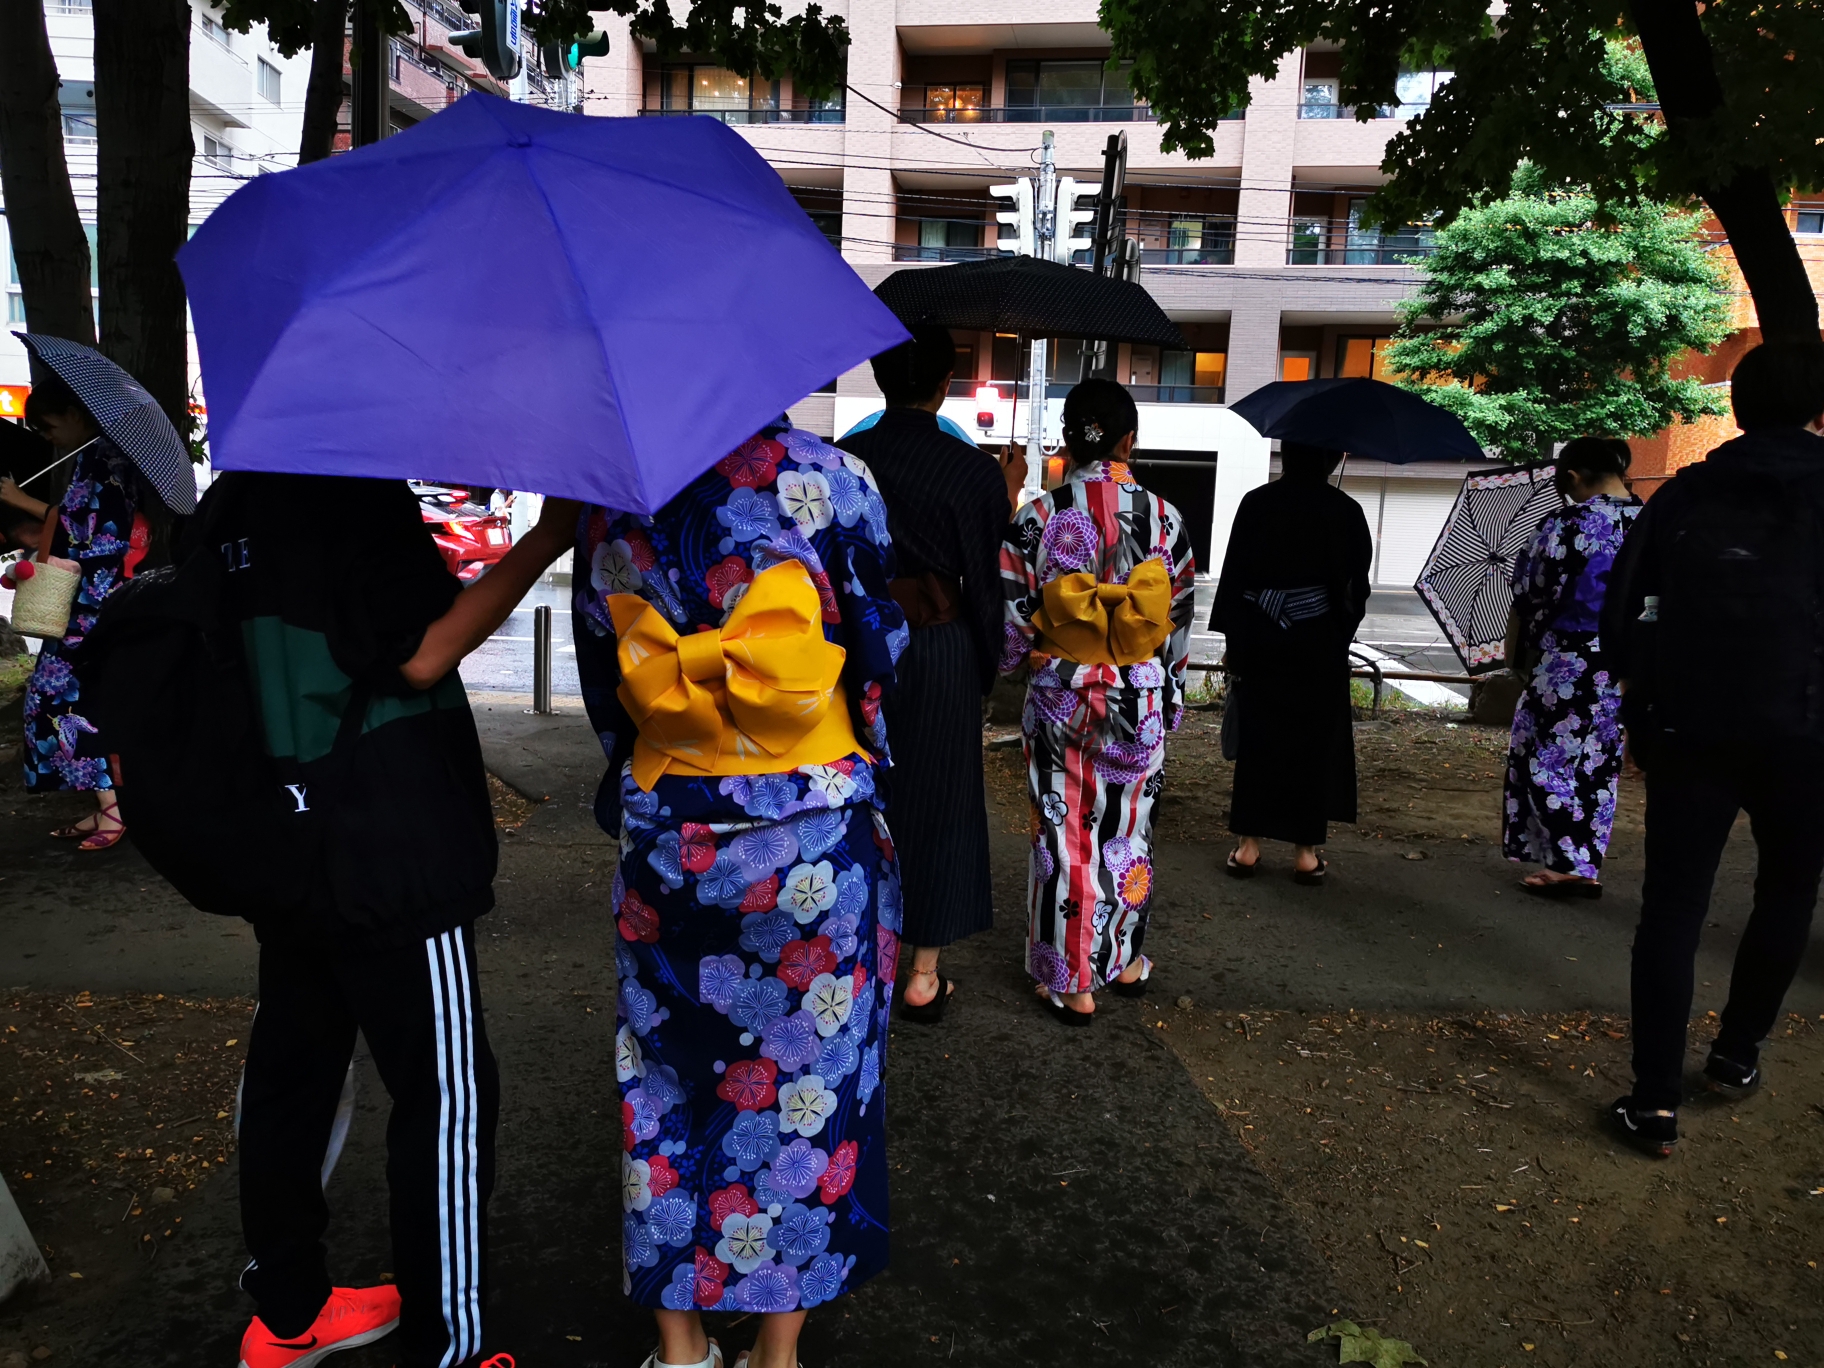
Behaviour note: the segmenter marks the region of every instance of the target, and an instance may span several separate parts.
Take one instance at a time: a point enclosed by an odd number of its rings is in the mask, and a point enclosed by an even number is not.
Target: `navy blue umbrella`
[[[1229,407],[1264,436],[1342,450],[1355,457],[1399,464],[1426,461],[1480,461],[1488,458],[1457,416],[1411,392],[1367,377],[1270,382]]]

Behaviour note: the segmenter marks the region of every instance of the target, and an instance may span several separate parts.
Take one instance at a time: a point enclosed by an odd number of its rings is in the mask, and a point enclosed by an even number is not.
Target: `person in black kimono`
[[[1235,878],[1251,876],[1259,866],[1261,839],[1285,840],[1296,847],[1293,877],[1299,883],[1321,886],[1328,866],[1318,853],[1330,821],[1355,822],[1357,799],[1347,650],[1366,609],[1373,544],[1363,511],[1353,498],[1327,482],[1343,453],[1286,441],[1282,446],[1282,478],[1248,493],[1237,508],[1209,626],[1224,635],[1237,746],[1229,827],[1240,838],[1225,867]]]
[[[1010,515],[1009,478],[990,455],[940,430],[936,417],[955,367],[955,342],[943,327],[919,327],[912,340],[873,359],[873,369],[888,406],[876,425],[843,438],[839,446],[865,461],[879,485],[899,570],[890,586],[913,631],[899,666],[899,689],[885,709],[896,764],[888,776],[888,819],[901,864],[904,895],[903,953],[910,953],[910,972],[902,974],[898,1020],[937,1021],[955,985],[938,976],[940,948],[992,926],[992,898],[983,771],[981,701],[995,682],[1003,611],[998,556]]]

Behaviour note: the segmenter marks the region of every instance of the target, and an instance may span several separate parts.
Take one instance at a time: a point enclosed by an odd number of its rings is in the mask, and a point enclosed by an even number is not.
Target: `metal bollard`
[[[552,626],[551,607],[542,604],[534,609],[533,713],[552,714]]]

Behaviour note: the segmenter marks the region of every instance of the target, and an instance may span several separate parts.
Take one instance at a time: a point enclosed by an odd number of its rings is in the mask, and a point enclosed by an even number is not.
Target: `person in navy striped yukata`
[[[492,907],[497,850],[481,750],[456,663],[501,624],[540,573],[570,544],[580,506],[552,499],[539,522],[486,577],[465,588],[445,567],[405,482],[230,472],[213,485],[193,525],[190,554],[224,554],[227,616],[237,622],[273,755],[335,762],[333,788],[291,786],[300,810],[319,809],[323,845],[313,867],[274,871],[274,878],[314,880],[304,913],[250,916],[260,942],[259,997],[244,1077],[240,1137],[242,1222],[251,1258],[240,1282],[259,1305],[241,1346],[241,1368],[295,1368],[400,1330],[394,1360],[402,1368],[458,1368],[481,1359],[486,1207],[492,1185],[498,1078],[481,1017],[473,921]],[[327,1269],[324,1158],[358,1031],[394,1103],[387,1134],[395,1285],[335,1287]],[[297,508],[333,508],[328,522],[300,522]]]

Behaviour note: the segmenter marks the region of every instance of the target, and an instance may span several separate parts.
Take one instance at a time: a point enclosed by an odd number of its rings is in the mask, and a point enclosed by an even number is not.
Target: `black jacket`
[[[1653,496],[1631,528],[1614,566],[1600,624],[1604,663],[1628,687],[1622,710],[1637,747],[1648,731],[1723,742],[1811,735],[1824,740],[1824,473],[1824,438],[1797,427],[1754,430],[1718,447],[1703,461],[1683,468]]]
[[[418,501],[404,481],[231,472],[215,482],[195,520],[196,543],[224,555],[232,571],[226,578],[226,616],[237,622],[261,709],[268,753],[308,763],[327,754],[357,684],[368,696],[362,728],[347,749],[347,768],[335,794],[312,915],[299,925],[279,925],[250,913],[262,939],[392,943],[431,937],[490,910],[498,850],[478,736],[460,677],[453,671],[429,690],[414,690],[398,672],[461,591],[422,521]]]

